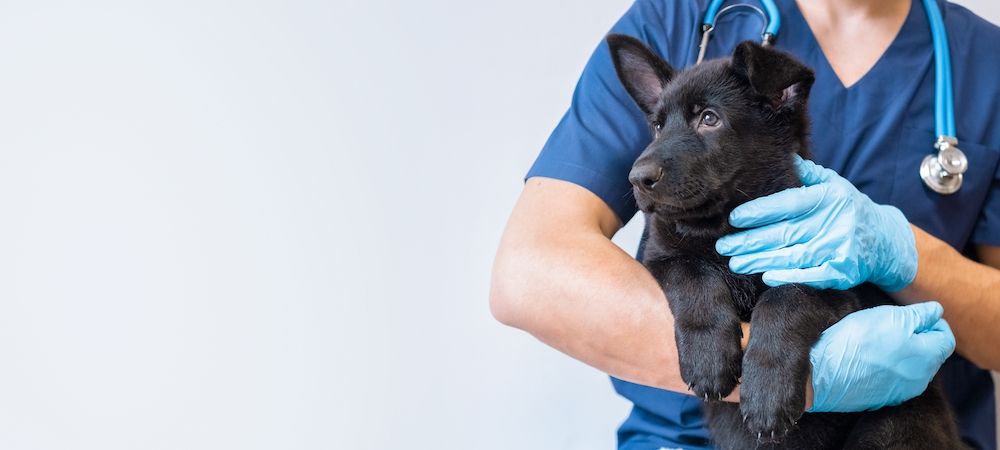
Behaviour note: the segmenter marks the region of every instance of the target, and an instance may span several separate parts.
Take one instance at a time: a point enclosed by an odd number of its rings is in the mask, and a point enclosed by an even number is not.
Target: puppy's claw
[[[704,393],[704,401],[708,402],[708,393],[706,393],[708,392]]]
[[[748,419],[748,414],[743,414],[743,422],[746,423]]]

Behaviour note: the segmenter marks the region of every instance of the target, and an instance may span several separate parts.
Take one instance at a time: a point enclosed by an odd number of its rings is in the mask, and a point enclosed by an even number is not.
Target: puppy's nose
[[[633,167],[629,175],[629,181],[636,187],[645,190],[652,190],[658,182],[663,178],[663,168],[656,164],[645,164],[639,166]]]

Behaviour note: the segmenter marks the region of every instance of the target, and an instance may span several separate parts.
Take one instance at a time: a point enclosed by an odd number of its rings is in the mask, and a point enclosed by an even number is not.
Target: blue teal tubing
[[[954,105],[951,72],[950,50],[946,31],[940,9],[935,0],[923,0],[923,5],[926,11],[933,42],[935,66],[935,131],[938,136],[945,136],[956,137]]]
[[[715,19],[718,12],[725,0],[712,0],[708,5],[702,22],[703,26],[714,27],[715,23]]]
[[[777,6],[773,0],[762,0],[761,3],[767,13],[768,19],[768,24],[764,32],[771,35],[776,38],[780,29],[781,19]]]
[[[776,37],[780,28],[781,22],[780,14],[774,0],[760,0],[767,16],[767,24],[765,29],[765,33]],[[703,26],[714,27],[716,15],[726,0],[711,0],[708,5],[702,22]]]

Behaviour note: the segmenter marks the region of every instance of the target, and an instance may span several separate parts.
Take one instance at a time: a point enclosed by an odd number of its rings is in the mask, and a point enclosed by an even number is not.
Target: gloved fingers
[[[780,270],[810,268],[818,266],[823,261],[814,261],[817,257],[807,244],[796,244],[787,247],[732,257],[729,262],[730,270],[737,273],[746,274]]]
[[[935,301],[929,301],[900,307],[897,311],[902,314],[903,325],[914,333],[921,333],[931,330],[943,316],[943,308],[941,304]]]
[[[939,319],[931,328],[925,331],[915,334],[912,339],[914,345],[924,353],[935,355],[938,359],[935,362],[939,365],[954,352],[956,345],[955,338],[947,322],[943,319]]]
[[[728,256],[746,255],[752,253],[778,249],[806,242],[813,238],[818,232],[817,223],[811,221],[785,220],[721,237],[716,243],[716,249],[720,254]]]
[[[825,198],[825,188],[821,186],[791,188],[763,197],[752,200],[737,207],[730,213],[729,221],[732,226],[740,228],[753,228],[800,216],[814,209]]]
[[[765,271],[762,277],[763,282],[769,286],[773,287],[785,284],[790,284],[794,283],[803,284],[818,289],[847,289],[854,286],[857,283],[852,283],[845,274],[835,268],[827,261],[815,267],[811,267],[803,269],[786,269]]]
[[[940,332],[950,334],[952,333],[950,326],[946,320],[943,317],[936,322],[932,326],[927,332]]]
[[[804,185],[809,186],[829,181],[839,176],[835,171],[823,167],[811,161],[802,159],[799,155],[794,155],[795,161],[795,167],[800,179]]]

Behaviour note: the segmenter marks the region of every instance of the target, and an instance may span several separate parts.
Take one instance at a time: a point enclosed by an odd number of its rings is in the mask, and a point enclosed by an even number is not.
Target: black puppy
[[[793,154],[809,158],[807,100],[814,77],[812,71],[785,53],[750,42],[739,44],[731,58],[710,60],[678,73],[635,38],[611,34],[607,39],[618,76],[648,120],[654,138],[635,163],[629,176],[637,202],[647,218],[647,236],[643,263],[662,286],[673,314],[682,377],[694,394],[706,400],[705,409],[714,443],[721,449],[784,448],[811,449],[861,448],[938,449],[962,448],[951,413],[936,383],[922,395],[901,405],[872,412],[848,414],[804,413],[805,388],[809,373],[809,351],[822,331],[852,311],[891,302],[882,292],[868,284],[850,291],[818,290],[803,285],[765,286],[760,277],[735,274],[728,269],[728,259],[715,252],[715,240],[736,230],[728,224],[728,215],[739,203],[801,185],[793,165]],[[741,348],[741,321],[750,322],[752,332],[745,353]],[[739,383],[740,404],[721,402]]]

